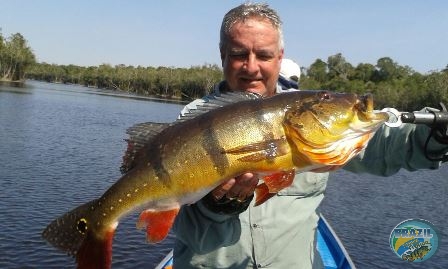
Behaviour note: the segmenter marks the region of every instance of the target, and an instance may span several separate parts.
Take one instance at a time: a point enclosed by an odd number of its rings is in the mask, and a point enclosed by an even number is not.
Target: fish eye
[[[76,227],[78,231],[82,234],[85,234],[88,228],[87,224],[87,220],[83,218],[81,218],[78,222]]]

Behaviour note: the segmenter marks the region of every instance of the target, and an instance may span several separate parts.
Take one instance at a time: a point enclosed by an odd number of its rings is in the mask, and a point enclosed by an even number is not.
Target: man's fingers
[[[226,195],[231,188],[235,185],[236,181],[234,178],[231,179],[223,183],[212,191],[212,193],[213,197],[217,200],[219,200]]]
[[[258,178],[255,177],[254,174],[250,173],[246,173],[242,175],[237,177],[236,178],[236,182],[234,186],[227,192],[226,196],[229,198],[235,198],[240,200],[244,200],[245,199],[249,196],[251,196],[255,188],[258,183]]]
[[[240,201],[244,201],[248,197],[252,195],[255,189],[258,184],[259,179],[255,175],[251,173],[246,173],[234,178],[230,179],[226,181],[214,189],[211,193],[216,201],[221,200],[224,196],[230,199],[237,199]]]
[[[241,189],[239,195],[238,194],[238,199],[241,201],[243,201],[248,197],[252,196],[253,192],[254,194],[255,189],[258,184],[259,179],[255,177],[254,177],[247,181],[246,183],[246,187]]]

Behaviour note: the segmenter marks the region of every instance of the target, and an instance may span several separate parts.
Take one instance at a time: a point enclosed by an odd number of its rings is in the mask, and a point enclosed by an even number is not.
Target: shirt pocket
[[[292,196],[305,197],[316,196],[321,194],[325,191],[328,179],[329,173],[321,173],[303,172],[305,173],[296,174],[293,182],[291,186],[280,191],[279,191],[277,195],[282,196]]]

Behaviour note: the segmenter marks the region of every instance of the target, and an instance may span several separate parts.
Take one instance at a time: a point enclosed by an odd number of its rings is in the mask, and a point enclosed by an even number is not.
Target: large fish
[[[225,180],[246,172],[258,173],[264,182],[256,188],[256,205],[262,203],[281,189],[291,185],[295,173],[306,171],[318,171],[340,167],[362,150],[375,131],[388,117],[386,113],[374,113],[372,96],[358,97],[354,94],[333,93],[324,91],[296,91],[265,98],[249,93],[227,93],[210,100],[174,123],[167,125],[149,123],[139,124],[129,129],[130,138],[122,169],[124,175],[99,198],[78,207],[50,223],[43,233],[43,237],[56,247],[76,256],[78,268],[110,268],[112,257],[112,239],[119,220],[132,211],[142,210],[137,226],[147,228],[147,237],[150,242],[162,241],[169,231],[181,205],[194,203]]]

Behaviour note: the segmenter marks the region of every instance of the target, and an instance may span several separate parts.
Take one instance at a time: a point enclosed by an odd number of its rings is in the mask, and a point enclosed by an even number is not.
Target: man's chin
[[[256,88],[248,88],[244,90],[247,92],[254,93],[262,95],[266,92],[264,89]]]
[[[275,93],[275,89],[273,92],[269,91],[264,87],[258,87],[256,88],[249,88],[245,89],[245,91],[258,94],[264,97],[268,97],[274,95]]]

